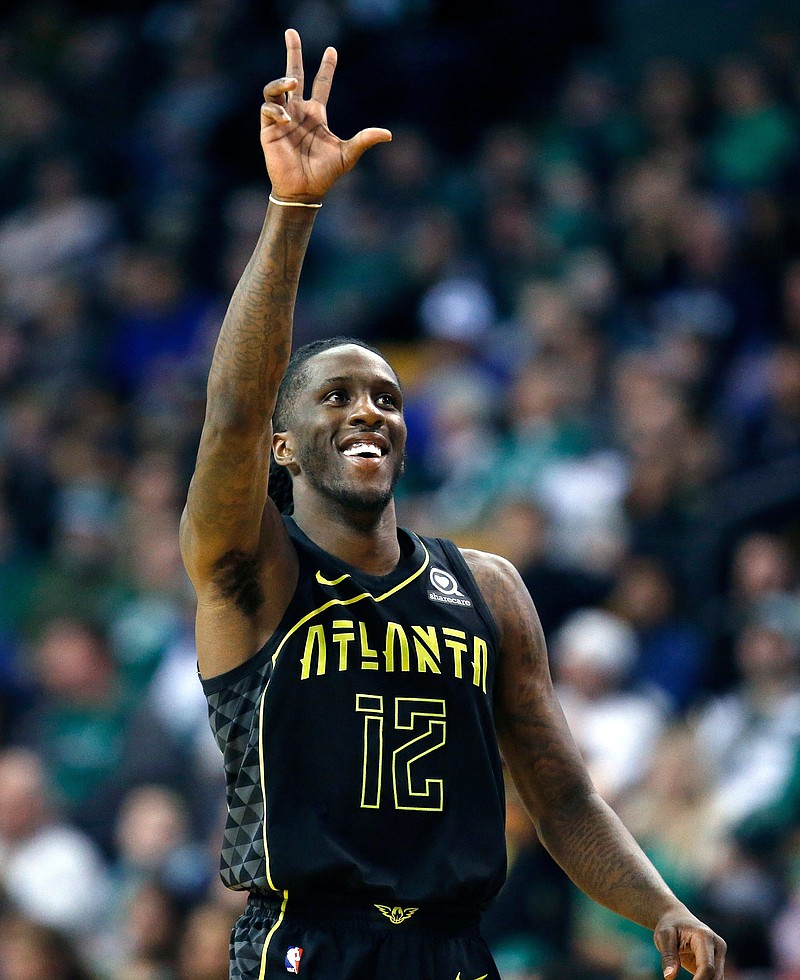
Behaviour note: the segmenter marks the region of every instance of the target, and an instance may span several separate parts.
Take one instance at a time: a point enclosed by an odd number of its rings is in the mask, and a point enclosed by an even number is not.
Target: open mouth
[[[379,459],[386,455],[389,450],[385,447],[369,442],[356,442],[346,447],[341,453],[348,458],[363,459]]]

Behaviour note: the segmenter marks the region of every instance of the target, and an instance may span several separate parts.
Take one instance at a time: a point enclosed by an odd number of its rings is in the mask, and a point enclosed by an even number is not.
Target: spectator
[[[97,980],[81,963],[73,944],[61,933],[49,926],[12,914],[0,915],[0,969],[3,980],[41,980],[46,977],[50,980]]]
[[[18,910],[33,921],[88,941],[104,913],[109,894],[107,871],[100,853],[90,839],[59,816],[49,794],[46,773],[39,757],[28,750],[8,749],[0,753],[0,881],[3,889]],[[34,945],[48,935],[31,926],[29,941]],[[19,943],[26,928],[20,925]],[[0,929],[0,943],[5,933]],[[0,962],[7,964],[8,959],[0,958]],[[32,975],[50,975],[46,972]]]
[[[767,387],[765,400],[743,424],[736,441],[736,457],[742,469],[765,464],[787,457],[800,455],[800,347],[793,344],[783,344],[772,351],[767,361]]]
[[[113,284],[117,293],[116,300],[120,312],[115,322],[108,356],[108,368],[118,391],[128,398],[153,378],[157,369],[165,363],[173,368],[192,351],[210,301],[200,289],[190,287],[178,262],[169,255],[154,248],[139,248],[121,256],[114,274]]]
[[[235,916],[229,909],[222,905],[213,903],[206,903],[195,908],[188,918],[181,939],[178,959],[177,980],[227,980],[229,968],[228,943]]]
[[[103,246],[108,244],[114,233],[114,210],[108,203],[84,193],[81,187],[82,178],[78,161],[66,155],[41,159],[35,167],[31,203],[0,223],[0,274],[9,282],[7,299],[23,313],[35,313],[42,294],[39,290],[31,287],[42,274],[73,268],[92,269]]]
[[[500,501],[492,510],[481,527],[484,533],[475,541],[475,546],[501,555],[514,563],[518,569],[534,601],[545,636],[549,639],[569,615],[581,608],[601,604],[608,594],[611,584],[608,578],[559,561],[559,552],[554,541],[549,519],[543,507],[527,498],[511,498]]]
[[[782,603],[776,608],[766,601],[754,614],[738,636],[735,648],[736,662],[742,678],[736,689],[714,699],[699,713],[696,732],[698,748],[707,755],[714,778],[708,805],[720,827],[728,829],[758,809],[777,799],[789,780],[795,753],[800,742],[800,665],[798,657],[800,635],[797,612]]]
[[[637,658],[637,639],[632,628],[613,614],[586,608],[569,616],[553,638],[554,679],[558,696],[576,740],[599,792],[613,805],[642,779],[651,761],[657,740],[664,727],[663,712],[657,700],[644,693],[626,690],[625,685]]]
[[[665,701],[665,706],[672,712],[683,712],[697,699],[705,659],[700,633],[692,623],[680,617],[675,607],[676,599],[674,588],[665,569],[657,560],[641,556],[631,556],[622,562],[608,604],[610,609],[633,627],[637,634],[639,651],[630,679],[641,687],[654,689]]]
[[[774,596],[787,595],[798,586],[797,562],[786,540],[778,535],[764,532],[753,532],[740,538],[734,549],[730,561],[728,594],[717,598],[704,622],[714,644],[713,655],[705,681],[707,687],[715,691],[731,689],[737,679],[735,659],[733,650],[737,636],[762,602]]]
[[[119,914],[111,923],[111,927],[103,940],[98,958],[104,971],[118,980],[175,980],[174,964],[182,922],[181,912],[174,895],[162,885],[150,880],[144,880],[128,894],[117,910]]]
[[[767,185],[778,180],[796,147],[796,132],[786,110],[776,102],[759,67],[753,61],[741,59],[726,61],[717,72],[715,94],[722,112],[710,148],[710,162],[713,175],[722,187],[744,188]]]
[[[46,624],[36,650],[36,676],[39,692],[18,734],[40,753],[53,788],[63,812],[104,844],[108,843],[114,808],[114,782],[123,751],[129,711],[105,633],[94,625],[73,617],[54,620]]]
[[[116,827],[115,839],[117,850],[115,872],[118,888],[123,896],[132,892],[143,882],[153,881],[167,887],[172,895],[189,905],[203,895],[211,874],[211,868],[202,847],[192,840],[186,802],[174,791],[158,786],[140,786],[129,791],[122,803]]]

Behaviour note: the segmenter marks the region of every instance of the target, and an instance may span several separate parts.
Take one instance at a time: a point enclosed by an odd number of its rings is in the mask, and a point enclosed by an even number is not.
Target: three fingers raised
[[[288,102],[294,94],[302,99],[304,75],[300,37],[296,30],[289,28],[286,32],[287,62],[287,75],[267,83],[263,90],[264,102],[261,109],[261,126],[290,122],[291,118],[286,108]],[[374,127],[362,130],[350,139],[342,143],[342,152],[347,170],[353,166],[365,151],[378,143],[390,141],[393,137],[389,130]],[[329,97],[338,56],[335,48],[329,46],[325,49],[320,66],[312,86],[311,98],[325,106]]]
[[[263,90],[264,98],[284,104],[293,96],[303,99],[304,74],[301,55],[299,47],[299,36],[296,31],[290,30],[287,34],[287,67],[286,76],[272,81]],[[329,97],[338,56],[335,48],[329,46],[324,52],[319,69],[312,85],[311,98],[326,106]],[[292,56],[295,49],[289,46],[290,35],[297,39],[297,56]]]

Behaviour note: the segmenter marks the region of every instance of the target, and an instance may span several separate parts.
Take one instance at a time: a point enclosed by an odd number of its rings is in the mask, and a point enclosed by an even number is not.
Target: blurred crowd
[[[482,63],[465,79],[459,57],[472,51],[445,4],[391,0],[307,0],[294,4],[168,0],[124,12],[98,4],[31,3],[0,17],[0,980],[226,980],[228,931],[245,898],[222,889],[216,873],[225,803],[222,770],[196,674],[192,594],[180,561],[176,530],[203,418],[206,371],[226,302],[258,234],[268,191],[257,136],[261,86],[283,72],[282,26],[298,26],[313,62],[326,42],[337,43],[342,61],[329,107],[333,130],[346,137],[364,125],[390,125],[395,141],[373,150],[327,200],[317,219],[295,322],[300,342],[335,333],[357,334],[383,348],[405,382],[409,436],[407,470],[397,506],[403,524],[503,554],[518,566],[540,612],[561,702],[594,778],[677,893],[729,941],[731,978],[799,980],[800,960],[800,47],[797,30],[775,24],[754,35],[745,51],[690,66],[677,58],[649,60],[635,73],[618,69],[600,27],[573,52],[548,34],[552,59],[537,73]],[[641,980],[661,975],[650,935],[584,900],[545,855],[509,786],[509,881],[484,925],[505,980]]]

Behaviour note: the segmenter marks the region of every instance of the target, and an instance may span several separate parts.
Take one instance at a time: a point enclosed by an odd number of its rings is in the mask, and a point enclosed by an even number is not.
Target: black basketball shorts
[[[313,902],[273,899],[253,896],[232,930],[230,980],[281,980],[295,973],[313,980],[500,980],[499,974],[479,929],[478,911],[431,910],[347,903],[333,898]]]

